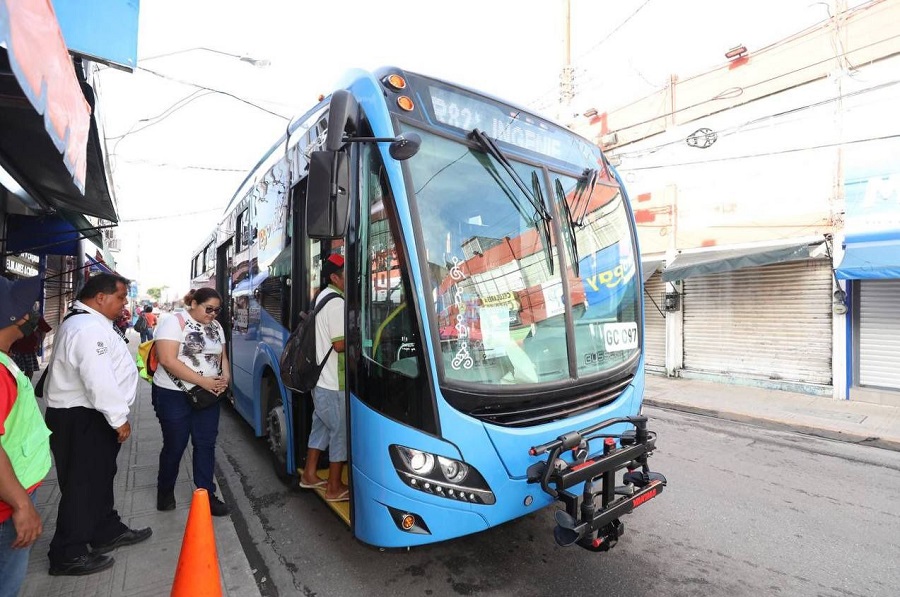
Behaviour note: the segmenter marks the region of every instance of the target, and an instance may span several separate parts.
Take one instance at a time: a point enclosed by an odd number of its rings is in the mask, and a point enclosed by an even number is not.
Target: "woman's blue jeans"
[[[215,446],[221,407],[219,403],[202,410],[194,410],[188,402],[186,394],[182,391],[162,388],[154,384],[152,388],[152,402],[161,427],[163,438],[163,446],[159,458],[158,491],[173,491],[177,480],[179,468],[189,437],[193,447],[193,474],[195,487],[208,490],[211,495],[215,494],[216,488],[214,480],[215,458]]]

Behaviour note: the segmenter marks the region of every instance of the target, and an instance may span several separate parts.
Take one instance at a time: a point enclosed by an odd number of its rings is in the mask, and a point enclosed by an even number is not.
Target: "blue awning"
[[[846,243],[845,252],[840,264],[835,270],[835,274],[838,279],[900,279],[900,238],[880,240],[863,240]]]
[[[111,270],[108,266],[97,259],[93,258],[86,254],[85,257],[87,258],[89,266],[89,271],[92,273],[107,273],[114,274],[115,272]]]
[[[37,255],[69,255],[74,256],[79,253],[79,241],[83,238],[91,240],[99,246],[103,244],[102,237],[98,228],[93,225],[81,214],[60,210],[58,214],[31,216],[16,214],[10,214],[8,218],[6,246],[6,252],[15,254],[25,252]]]

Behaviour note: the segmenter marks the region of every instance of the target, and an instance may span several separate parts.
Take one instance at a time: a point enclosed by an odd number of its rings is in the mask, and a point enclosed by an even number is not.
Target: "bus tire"
[[[269,409],[266,417],[267,435],[267,441],[270,455],[275,473],[282,482],[290,483],[295,479],[296,475],[291,474],[287,469],[288,429],[288,424],[285,414],[282,399],[278,396],[269,401]]]

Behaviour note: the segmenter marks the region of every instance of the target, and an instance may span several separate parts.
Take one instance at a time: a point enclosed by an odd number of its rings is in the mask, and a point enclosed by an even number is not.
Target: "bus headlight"
[[[468,472],[468,466],[461,462],[440,456],[438,456],[438,461],[445,478],[452,483],[458,483],[464,480]]]
[[[406,464],[414,473],[425,476],[429,475],[434,468],[434,455],[418,450],[408,448],[401,446],[397,446],[399,452]]]
[[[399,477],[408,487],[443,498],[477,504],[490,505],[496,503],[496,499],[483,477],[475,468],[461,461],[408,447],[392,444],[389,449],[392,462]]]

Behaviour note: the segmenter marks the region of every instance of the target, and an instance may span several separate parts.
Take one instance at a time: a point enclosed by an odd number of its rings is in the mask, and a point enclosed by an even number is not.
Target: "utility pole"
[[[565,13],[564,24],[564,62],[560,76],[560,94],[557,114],[557,118],[561,123],[563,120],[563,112],[568,119],[570,110],[571,102],[574,97],[574,69],[571,63],[571,0],[564,0],[564,9]]]

